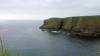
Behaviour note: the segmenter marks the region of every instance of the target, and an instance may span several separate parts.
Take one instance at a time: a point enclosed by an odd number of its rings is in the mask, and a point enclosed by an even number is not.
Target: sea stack
[[[46,20],[44,20],[44,22],[42,26],[40,26],[41,31],[42,30],[49,31],[61,31],[66,33],[70,33],[72,35],[79,36],[83,36],[87,38],[88,36],[88,38],[92,38],[92,37],[96,38],[100,37],[100,16],[98,15],[94,16],[76,16],[72,17],[60,18],[50,18]]]

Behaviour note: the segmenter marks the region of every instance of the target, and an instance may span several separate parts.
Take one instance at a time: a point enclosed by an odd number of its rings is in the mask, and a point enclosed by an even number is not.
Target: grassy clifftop
[[[97,31],[100,32],[100,17],[99,16],[80,16],[80,17],[70,17],[70,18],[65,18],[70,20],[67,20],[68,21],[67,23],[65,22],[66,24],[64,24],[66,27],[69,27],[70,26],[70,29],[72,26],[73,28],[77,28],[77,29],[84,28],[87,29],[91,31],[93,30],[93,31]],[[67,29],[67,28],[64,28]],[[67,24],[67,25],[66,24]],[[98,29],[97,29],[98,28]]]
[[[48,27],[52,27],[59,26],[61,21],[61,19],[59,18],[50,18],[48,21]]]
[[[48,25],[47,26],[49,27],[54,28],[58,29],[57,28],[61,31],[68,32],[74,32],[75,34],[75,32],[84,34],[84,33],[88,35],[89,34],[100,33],[100,16],[76,16],[74,17],[59,18],[52,18],[48,19],[48,20],[47,24],[43,25],[44,26]],[[44,29],[46,29],[45,27]],[[49,30],[49,29],[48,28],[48,30]]]

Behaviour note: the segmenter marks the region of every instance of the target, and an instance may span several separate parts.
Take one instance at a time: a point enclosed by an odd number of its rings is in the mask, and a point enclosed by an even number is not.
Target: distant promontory
[[[42,26],[40,26],[40,29],[44,31],[50,31],[48,32],[55,31],[61,31],[67,34],[67,33],[71,33],[69,34],[77,36],[82,36],[83,38],[83,35],[86,39],[87,37],[90,38],[96,38],[100,37],[100,16],[98,15],[94,16],[76,16],[72,17],[60,18],[55,17],[44,20],[44,22]]]

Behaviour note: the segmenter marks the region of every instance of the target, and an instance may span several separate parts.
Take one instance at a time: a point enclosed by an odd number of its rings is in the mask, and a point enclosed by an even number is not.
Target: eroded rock
[[[60,18],[52,18],[45,20],[44,19],[44,23],[40,28],[40,29],[44,29],[52,31],[61,31],[66,32],[77,35],[82,36],[89,36],[87,37],[91,36],[98,37],[100,36],[99,32],[100,34],[100,16],[74,16],[76,17],[72,17]]]

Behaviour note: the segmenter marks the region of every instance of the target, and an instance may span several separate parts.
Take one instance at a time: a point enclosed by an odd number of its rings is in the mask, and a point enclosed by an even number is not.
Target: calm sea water
[[[20,54],[22,56],[83,56],[81,55],[86,56],[100,56],[99,54],[100,50],[99,51],[100,47],[99,49],[100,45],[100,41],[99,40],[91,41],[85,40],[81,40],[76,38],[72,38],[68,36],[64,36],[63,34],[58,33],[54,33],[42,32],[39,28],[40,25],[42,25],[42,21],[26,21],[22,20],[24,21],[10,21],[0,22],[0,35],[3,41],[4,46],[9,49],[10,53],[11,51],[12,56],[17,56],[15,55]]]

